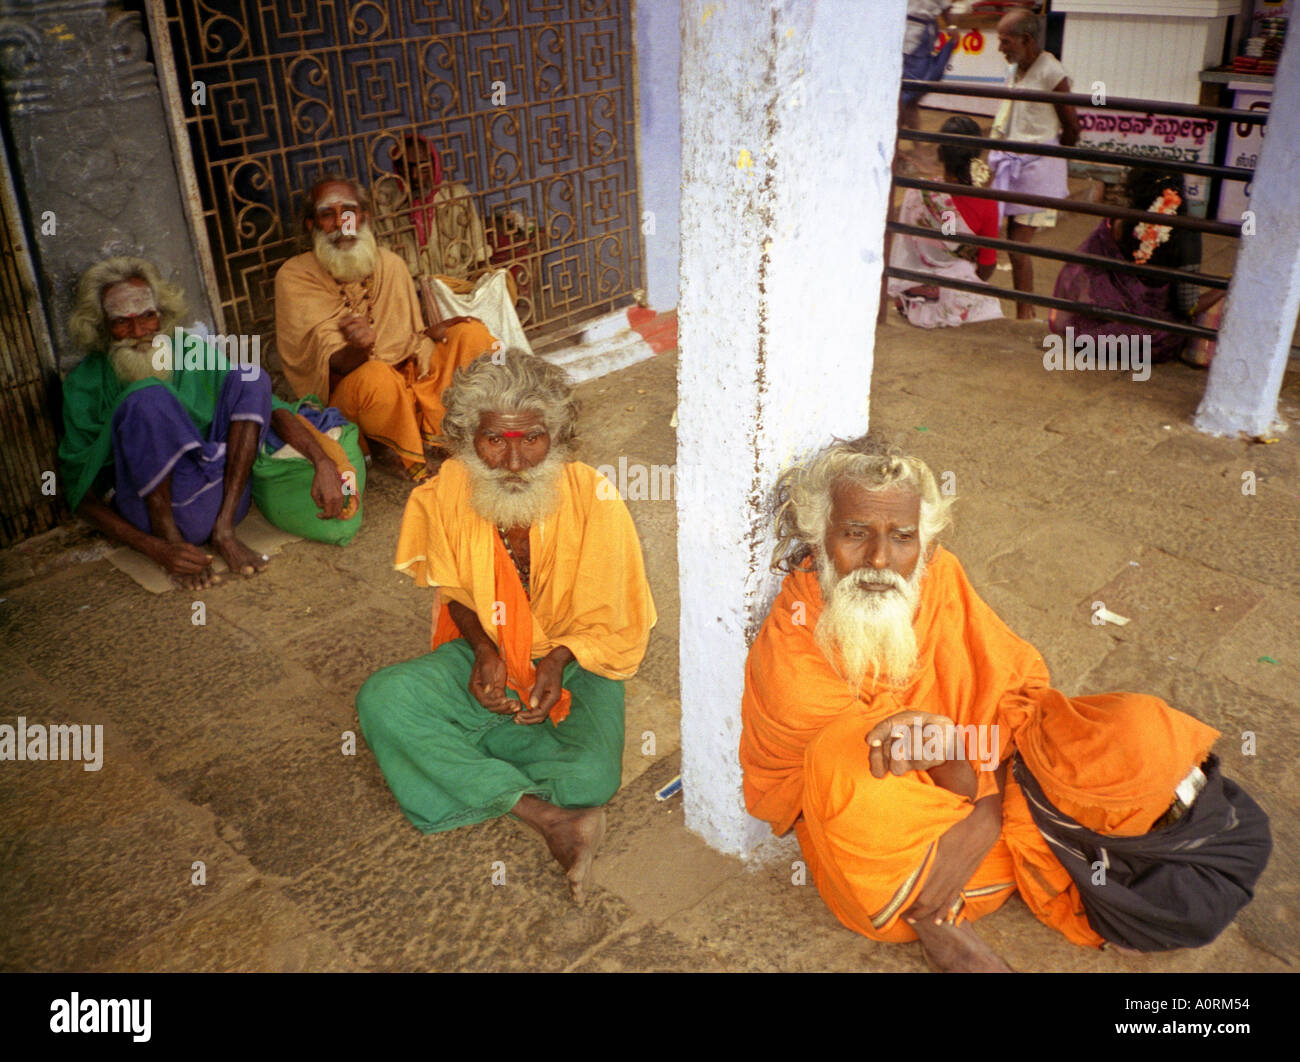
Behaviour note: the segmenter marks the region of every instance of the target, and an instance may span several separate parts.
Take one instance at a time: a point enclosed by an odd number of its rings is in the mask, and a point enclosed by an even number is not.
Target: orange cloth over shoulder
[[[471,610],[502,649],[511,684],[526,702],[534,678],[532,663],[559,645],[569,648],[582,668],[615,681],[630,678],[640,666],[656,616],[635,525],[618,493],[594,468],[575,461],[562,466],[558,511],[530,529],[532,600],[527,599],[495,528],[471,508],[468,469],[453,458],[443,464],[437,476],[411,491],[400,532],[395,568],[412,576],[418,585],[439,587],[444,601],[454,601]],[[460,636],[443,603],[434,625],[433,647]],[[563,714],[553,709],[551,719],[558,724]]]
[[[824,604],[815,571],[789,573],[748,655],[742,711],[743,730],[740,748],[746,805],[752,814],[771,823],[776,834],[786,833],[801,812],[806,746],[823,728],[847,712],[856,713],[871,725],[899,711],[920,710],[948,716],[960,725],[994,724],[1007,702],[1024,701],[1049,683],[1048,672],[1039,652],[1014,634],[976,594],[955,555],[938,546],[924,576],[921,604],[915,621],[919,655],[914,677],[904,688],[866,680],[861,690],[851,691],[813,637]],[[980,772],[980,797],[993,789],[993,772]],[[1000,759],[1008,757],[1007,735],[1001,733]]]
[[[1177,783],[1206,757],[1218,732],[1152,696],[1123,692],[1071,698],[1051,688],[1041,655],[1011,631],[976,594],[954,556],[939,548],[926,574],[916,624],[919,653],[916,675],[905,687],[871,686],[851,692],[814,640],[822,603],[815,572],[789,574],[748,657],[740,752],[747,808],[783,834],[811,801],[799,837],[824,900],[845,925],[878,940],[912,939],[896,920],[925,885],[939,836],[967,814],[957,797],[938,787],[922,772],[874,780],[866,769],[865,733],[878,721],[900,710],[921,710],[948,716],[960,725],[997,724],[1002,762],[1017,752],[1056,808],[1098,833],[1123,836],[1145,833],[1171,804]],[[1079,945],[1099,947],[1104,941],[1089,925],[1077,888],[1034,823],[1023,792],[1008,772],[1004,793],[1002,836],[965,890],[970,918],[996,905],[970,901],[1012,873],[1019,893],[1036,916]],[[980,773],[978,799],[992,791],[990,773]]]

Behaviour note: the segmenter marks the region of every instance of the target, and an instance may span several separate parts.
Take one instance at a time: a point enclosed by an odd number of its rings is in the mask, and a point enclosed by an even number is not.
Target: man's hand
[[[914,770],[929,770],[944,764],[943,748],[949,745],[948,737],[954,724],[949,717],[919,711],[906,711],[892,715],[873,727],[866,737],[869,753],[869,763],[873,777],[882,778],[891,773],[897,777]],[[934,740],[932,727],[941,728],[942,741],[938,758],[925,759],[925,748],[928,743],[933,748]]]
[[[448,330],[455,325],[464,323],[479,322],[478,318],[470,316],[457,316],[443,320],[427,328],[425,334],[436,342],[442,342],[446,338]]]
[[[940,838],[934,864],[925,885],[904,917],[907,922],[929,920],[939,924],[947,918],[962,891],[1000,836],[1002,801],[1001,794],[994,794],[979,801],[968,816],[945,832]]]
[[[510,714],[519,710],[519,702],[506,696],[507,668],[495,646],[488,645],[475,649],[475,660],[468,687],[470,693],[484,708],[497,714]]]
[[[563,692],[562,677],[565,665],[575,657],[566,647],[559,646],[538,662],[536,669],[536,680],[529,696],[529,704],[515,717],[518,724],[535,724],[545,720]]]
[[[373,350],[376,336],[373,329],[365,318],[354,314],[348,314],[340,322],[340,330],[347,346],[357,353],[364,353],[368,356]]]
[[[185,542],[172,542],[151,536],[152,541],[143,552],[172,575],[173,581],[188,589],[201,589],[214,584],[216,577],[210,568],[214,556],[201,547]]]
[[[176,575],[188,575],[202,573],[210,567],[213,556],[200,547],[186,542],[173,543],[156,537],[155,544],[149,551],[149,556],[170,573]]]
[[[343,512],[345,500],[343,496],[341,478],[337,467],[331,459],[323,455],[315,463],[315,473],[310,493],[314,503],[322,511],[317,514],[318,519],[332,519],[339,518]]]

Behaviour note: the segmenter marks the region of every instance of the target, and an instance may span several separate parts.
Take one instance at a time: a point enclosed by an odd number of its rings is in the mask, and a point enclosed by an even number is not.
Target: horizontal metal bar
[[[951,81],[930,81],[903,79],[900,87],[905,91],[930,92],[986,98],[1007,99],[1069,105],[1091,109],[1135,111],[1254,124],[1267,123],[1268,111],[1250,111],[1120,97],[1108,97],[1105,103],[1094,103],[1092,95],[1080,93],[1063,93],[1013,88],[1003,85],[980,85]]]
[[[1131,167],[1138,166],[1166,171],[1190,173],[1202,176],[1248,181],[1254,177],[1254,170],[1250,168],[1158,159],[1090,148],[1067,147],[1056,144],[1001,140],[996,138],[937,132],[928,132],[899,128],[898,139],[926,142],[963,144],[979,149],[988,148],[1015,153],[1047,156]]]
[[[1216,331],[1197,326],[1167,321],[1122,311],[1110,310],[1073,301],[996,287],[988,284],[958,281],[910,270],[888,267],[883,271],[886,277],[915,281],[919,284],[950,288],[993,297],[1078,312],[1085,316],[1136,324],[1161,331],[1173,332],[1215,341],[1218,335]]]
[[[932,229],[891,221],[886,224],[886,231],[934,240],[954,242],[1066,262],[1089,265],[1175,283],[1190,283],[1202,287],[1224,290],[1228,288],[1231,278],[1155,266],[1147,266],[1088,253],[1063,251],[1034,244],[1025,244],[1009,240],[956,234],[950,235],[938,234]]]
[[[1106,217],[1144,222],[1239,238],[1241,224],[1212,221],[1181,215],[1166,215],[1105,204],[1098,204],[1077,200],[1008,192],[959,184],[899,176],[895,176],[892,181],[896,187],[946,192],[972,198],[981,198]]]

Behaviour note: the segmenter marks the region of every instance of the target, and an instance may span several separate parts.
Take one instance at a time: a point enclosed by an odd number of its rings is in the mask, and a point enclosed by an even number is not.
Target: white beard
[[[530,527],[556,511],[559,503],[559,479],[565,460],[560,450],[552,449],[540,464],[517,473],[501,469],[491,469],[472,449],[459,456],[469,470],[471,491],[470,500],[472,508],[481,516],[500,528]]]
[[[850,573],[842,579],[838,577],[828,557],[822,555],[819,576],[825,606],[815,630],[816,640],[829,659],[843,664],[838,669],[856,692],[870,671],[874,681],[881,679],[894,684],[905,683],[914,671],[918,655],[918,647],[913,623],[920,600],[920,587],[926,565],[923,551],[911,576],[905,580],[896,573],[865,568]],[[862,589],[859,583],[881,583],[893,586],[893,590],[882,592]]]
[[[152,337],[138,340],[128,339],[114,341],[109,348],[108,355],[110,364],[121,383],[125,385],[151,377],[155,377],[166,382],[171,380],[172,373],[170,368],[156,369],[153,364],[154,352]]]
[[[374,273],[378,259],[378,245],[373,231],[368,221],[358,227],[356,242],[347,250],[342,249],[336,244],[345,237],[341,230],[328,234],[318,228],[313,231],[313,250],[319,262],[331,276],[343,283],[359,282]]]

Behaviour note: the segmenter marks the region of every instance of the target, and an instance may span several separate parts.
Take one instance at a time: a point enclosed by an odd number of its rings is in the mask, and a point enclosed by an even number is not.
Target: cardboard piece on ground
[[[112,565],[132,578],[137,584],[154,593],[161,593],[178,588],[168,572],[148,558],[125,545],[109,553],[106,557]],[[247,516],[236,527],[237,537],[255,552],[272,556],[280,552],[282,546],[291,542],[298,541],[300,537],[276,528],[252,505]],[[223,558],[214,553],[213,573],[228,575],[229,570]]]

